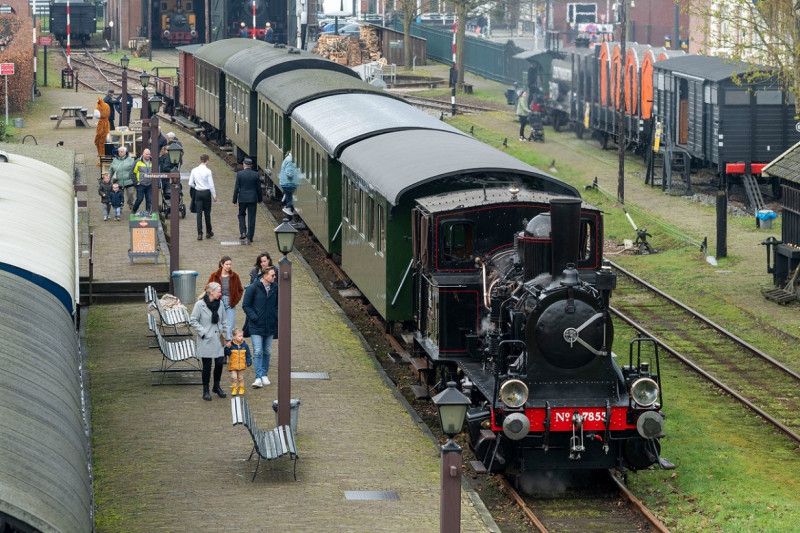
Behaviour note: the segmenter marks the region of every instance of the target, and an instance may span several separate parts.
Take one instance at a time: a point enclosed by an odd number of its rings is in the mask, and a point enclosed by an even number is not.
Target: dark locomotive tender
[[[303,52],[245,39],[234,39],[180,49],[181,87],[165,91],[177,96],[177,107],[187,113],[211,138],[230,139],[238,157],[251,157],[277,193],[277,168],[290,149],[302,174],[294,209],[328,252],[339,256],[344,269],[376,311],[391,324],[403,324],[415,329],[415,356],[428,359],[434,373],[459,380],[475,402],[469,416],[473,443],[488,469],[645,467],[658,460],[659,440],[663,430],[657,360],[632,362],[622,370],[611,360],[612,331],[607,306],[614,279],[602,267],[602,214],[584,203],[575,188],[385,95],[335,64]],[[547,214],[566,197],[579,207],[580,220],[556,214],[552,239]],[[565,227],[579,228],[572,244],[556,246]],[[558,281],[561,271],[574,264],[568,281]],[[555,271],[550,262],[555,255],[561,258]],[[570,319],[552,319],[562,310]],[[519,233],[532,222],[531,235]]]
[[[70,42],[79,42],[84,45],[89,41],[97,30],[96,9],[95,5],[78,0],[69,2],[70,20]],[[67,34],[67,0],[51,0],[49,10],[49,21],[51,33],[65,46]]]

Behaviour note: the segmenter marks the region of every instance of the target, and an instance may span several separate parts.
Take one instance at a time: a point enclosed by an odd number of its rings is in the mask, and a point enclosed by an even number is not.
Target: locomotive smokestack
[[[560,277],[567,264],[571,263],[577,265],[580,239],[580,214],[581,200],[577,198],[556,198],[550,201],[551,208],[552,262],[552,275],[554,280]]]

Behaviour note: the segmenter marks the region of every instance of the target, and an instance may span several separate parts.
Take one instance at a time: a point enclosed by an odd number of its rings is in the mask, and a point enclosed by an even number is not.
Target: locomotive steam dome
[[[557,368],[572,370],[588,365],[597,355],[585,345],[599,352],[604,345],[611,345],[613,333],[610,327],[604,343],[604,323],[596,298],[582,287],[559,287],[546,295],[531,312],[526,328],[525,336],[527,345],[535,354]]]

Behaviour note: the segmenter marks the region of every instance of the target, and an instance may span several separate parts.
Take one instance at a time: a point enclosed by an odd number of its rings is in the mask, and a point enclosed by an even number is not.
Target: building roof
[[[679,55],[654,63],[654,70],[670,71],[677,74],[684,74],[715,82],[726,80],[736,74],[742,74],[753,68],[764,70],[764,67],[742,62],[734,62],[725,58],[696,55]]]
[[[763,168],[763,172],[775,177],[796,183],[800,183],[800,142],[799,142],[778,156]]]

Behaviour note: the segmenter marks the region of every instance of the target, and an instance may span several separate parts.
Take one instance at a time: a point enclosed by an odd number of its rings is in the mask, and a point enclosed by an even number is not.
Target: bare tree
[[[399,0],[403,15],[404,39],[404,52],[405,68],[412,68],[411,25],[414,20],[426,10],[430,5],[430,0],[425,0],[418,5],[418,0]]]
[[[454,7],[458,24],[456,39],[456,56],[457,86],[459,89],[463,88],[464,79],[463,62],[463,57],[467,16],[469,12],[480,6],[488,4],[482,0],[451,0],[451,3]]]
[[[729,58],[732,62],[745,61],[760,65],[771,67],[771,71],[760,70],[755,66],[739,77],[746,83],[755,82],[777,75],[782,86],[794,94],[796,116],[800,117],[800,0],[713,0],[691,0],[687,8],[688,12],[702,20],[700,35],[692,36],[702,40],[705,53]]]

